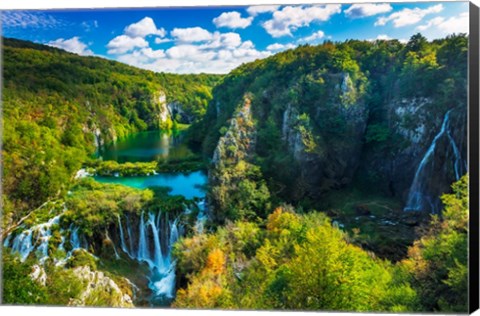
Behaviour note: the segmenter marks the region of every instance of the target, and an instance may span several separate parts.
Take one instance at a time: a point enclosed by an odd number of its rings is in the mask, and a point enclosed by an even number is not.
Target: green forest
[[[47,46],[3,37],[3,73],[2,222],[3,304],[133,307],[138,306],[262,310],[429,312],[467,312],[468,297],[468,176],[466,164],[467,74],[468,37],[462,33],[431,41],[418,33],[405,44],[395,40],[325,42],[317,46],[304,45],[240,66],[226,75],[182,75],[150,72],[97,57],[83,57]],[[192,150],[180,157],[128,162],[101,159],[101,149],[142,133],[162,133],[164,141],[181,139]],[[205,174],[204,197],[186,197],[158,184],[141,188],[96,181],[97,177],[134,179],[185,176],[196,172]],[[161,286],[166,279],[173,286],[166,291]],[[148,280],[161,274],[158,284]],[[79,169],[86,173],[87,177],[79,177]],[[409,206],[419,211],[404,211]]]

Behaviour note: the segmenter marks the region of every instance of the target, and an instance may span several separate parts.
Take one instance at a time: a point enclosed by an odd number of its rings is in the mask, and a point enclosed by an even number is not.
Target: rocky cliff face
[[[359,163],[362,146],[362,140],[366,126],[368,113],[361,96],[347,73],[327,76],[333,89],[324,100],[318,100],[318,106],[307,118],[299,113],[300,106],[294,103],[287,106],[283,113],[281,129],[282,133],[282,139],[287,149],[292,155],[299,168],[298,182],[303,184],[306,191],[302,194],[318,197],[323,193],[335,188],[339,188],[351,182]],[[336,132],[329,129],[325,123],[330,120],[341,122],[342,138],[333,139],[331,135]]]
[[[438,195],[449,191],[452,182],[466,172],[466,89],[465,74],[466,56],[464,48],[452,54],[450,44],[458,41],[458,48],[466,43],[463,38],[453,38],[430,48],[435,52],[420,51],[411,43],[405,46],[397,42],[360,43],[355,41],[339,45],[328,43],[314,47],[300,47],[239,68],[224,78],[221,85],[217,86],[203,125],[205,136],[203,143],[204,152],[214,158],[216,164],[226,156],[219,154],[220,143],[237,138],[229,135],[223,138],[219,136],[238,108],[238,100],[246,93],[251,93],[252,115],[257,135],[257,146],[249,158],[258,165],[268,181],[270,190],[281,200],[292,203],[301,202],[308,205],[319,205],[326,193],[353,185],[369,194],[390,195],[407,205],[409,200],[423,200],[412,209],[428,212],[438,212],[440,205]]]
[[[250,181],[252,177],[258,177],[259,172],[258,167],[253,164],[253,157],[256,145],[256,130],[252,119],[251,106],[251,101],[249,97],[245,97],[243,102],[229,122],[229,126],[224,135],[220,138],[213,154],[212,163],[209,173],[210,190],[208,195],[209,205],[212,211],[212,218],[218,222],[222,222],[229,211],[229,205],[237,200],[244,200],[239,203],[256,203],[255,191],[262,192],[262,194],[268,195],[268,191],[265,186]],[[261,201],[256,204],[260,205]]]
[[[419,97],[393,100],[386,105],[387,113],[386,125],[391,135],[387,150],[369,149],[365,152],[362,165],[362,176],[369,174],[379,182],[384,184],[383,193],[400,198],[405,204],[405,210],[438,213],[441,208],[440,195],[450,190],[450,184],[460,178],[467,170],[466,107],[458,107],[451,109],[441,109],[432,98]]]

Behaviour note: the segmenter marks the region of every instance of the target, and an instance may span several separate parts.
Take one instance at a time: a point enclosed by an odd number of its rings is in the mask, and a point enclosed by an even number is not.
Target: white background
[[[83,0],[79,1],[37,0],[0,0],[0,10],[5,9],[37,9],[70,8],[90,8],[113,7],[153,7],[213,5],[240,5],[263,4],[293,4],[316,3],[348,3],[371,2],[390,2],[386,1],[371,0],[367,1],[353,0],[344,1],[328,0],[251,0],[244,1],[238,0],[224,0],[220,1],[206,0],[182,0],[181,2],[152,0]],[[109,315],[124,316],[134,316],[153,315],[157,316],[182,315],[193,315],[204,316],[209,315],[216,316],[225,315],[238,316],[242,315],[255,316],[280,316],[301,315],[305,316],[310,315],[350,315],[354,316],[358,313],[323,313],[301,312],[273,312],[215,311],[207,310],[199,311],[147,309],[136,309],[132,310],[126,309],[100,308],[75,308],[53,307],[26,307],[0,306],[0,315],[22,315],[41,316],[45,315],[52,316],[58,315],[67,316],[94,316],[98,315],[105,316]],[[420,2],[417,0],[408,0],[406,1],[389,1],[392,2]],[[472,0],[473,3],[480,7],[480,0]],[[391,314],[373,314],[362,314],[365,315],[393,315]],[[473,315],[480,316],[478,311]],[[429,1],[419,0],[424,2]]]

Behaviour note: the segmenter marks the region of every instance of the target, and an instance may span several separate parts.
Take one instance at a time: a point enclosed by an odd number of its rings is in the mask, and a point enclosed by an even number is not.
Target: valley
[[[4,273],[4,302],[11,304],[34,304],[84,306],[371,311],[463,311],[466,306],[466,282],[468,217],[466,35],[454,35],[431,42],[418,33],[405,44],[395,40],[326,42],[316,46],[304,45],[240,66],[226,75],[173,75],[143,70],[95,57],[83,57],[43,45],[5,38],[3,44],[5,63],[2,232]]]

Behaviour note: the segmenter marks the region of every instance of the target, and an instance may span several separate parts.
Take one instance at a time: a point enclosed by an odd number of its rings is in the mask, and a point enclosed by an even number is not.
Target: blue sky
[[[468,33],[468,2],[423,2],[418,3],[327,4],[315,5],[232,6],[193,8],[115,9],[52,10],[4,11],[1,18],[4,36],[28,40],[61,48],[82,55],[95,55],[151,70],[179,73],[226,73],[243,63],[266,57],[301,44],[318,44],[325,40],[342,41],[349,39],[381,40],[394,38],[405,42],[413,34],[420,32],[430,39],[440,38],[452,33]]]

